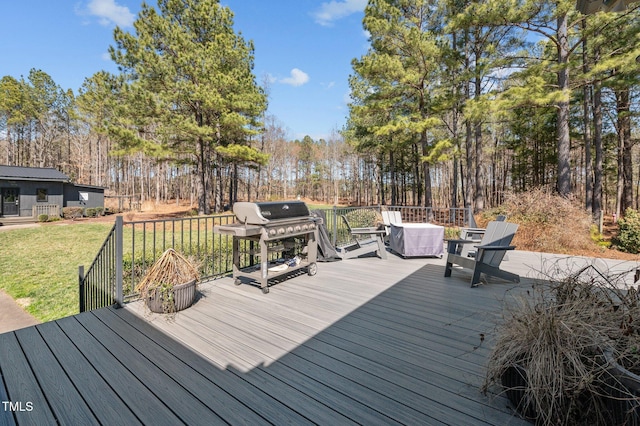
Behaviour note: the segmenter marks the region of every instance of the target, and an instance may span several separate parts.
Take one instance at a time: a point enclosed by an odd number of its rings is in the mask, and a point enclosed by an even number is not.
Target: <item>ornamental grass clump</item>
[[[162,309],[164,313],[175,313],[176,311],[174,287],[179,285],[199,280],[199,273],[197,267],[192,264],[189,260],[172,248],[164,252],[148,270],[136,288],[143,300],[148,301],[158,297],[162,299]]]
[[[589,266],[560,280],[534,286],[531,291],[505,310],[503,321],[497,331],[497,340],[489,361],[483,391],[495,384],[502,384],[507,395],[520,413],[541,425],[623,424],[638,413],[636,394],[629,388],[622,386],[617,365],[622,365],[632,372],[638,372],[640,340],[640,299],[636,290],[622,284],[619,276],[601,274],[595,267]]]

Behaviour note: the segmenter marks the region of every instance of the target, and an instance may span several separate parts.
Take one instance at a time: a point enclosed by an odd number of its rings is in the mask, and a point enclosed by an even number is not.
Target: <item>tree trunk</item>
[[[197,152],[198,150],[196,170],[197,175],[196,184],[196,195],[198,202],[198,214],[208,214],[206,195],[206,177],[204,159],[204,141],[200,138],[197,144]]]
[[[472,130],[470,121],[466,118],[465,123],[465,141],[466,167],[465,171],[466,181],[466,186],[464,189],[464,207],[472,207],[473,199],[473,175],[474,177],[473,169]],[[469,34],[466,28],[464,32],[465,58],[465,69],[470,69],[469,51]],[[469,84],[464,84],[464,96],[466,102],[470,99],[470,88]]]
[[[394,152],[392,148],[389,153],[390,170],[391,186],[391,205],[398,205],[397,188],[397,174],[395,166],[395,161]]]
[[[569,80],[568,59],[569,55],[568,32],[568,19],[566,13],[558,17],[558,27],[557,31],[558,41],[558,61],[559,69],[557,77],[558,81],[558,88],[562,93],[561,99],[557,104],[557,144],[558,166],[557,189],[560,196],[567,197],[571,194],[570,141],[569,112]]]
[[[430,166],[428,162],[424,160],[423,166],[425,194],[424,201],[424,207],[433,207],[432,192],[431,180],[430,171]],[[428,156],[428,142],[426,132],[427,131],[423,131],[421,139],[422,155],[424,156]]]
[[[594,139],[595,160],[594,169],[594,177],[593,200],[592,213],[595,218],[600,218],[603,207],[603,156],[602,129],[602,114],[601,85],[599,81],[594,83],[593,103]],[[594,56],[595,64],[599,59],[599,49],[596,49]]]
[[[621,156],[621,160],[618,166],[622,169],[619,175],[622,179],[620,207],[621,207],[620,213],[624,213],[627,208],[633,208],[633,180],[632,157],[631,125],[630,114],[630,101],[629,90],[628,87],[621,90],[616,91],[617,114],[619,141]]]
[[[592,85],[585,85],[583,89],[583,115],[585,159],[585,207],[588,211],[593,209],[593,198],[594,194],[593,185],[594,187],[592,166],[591,143],[592,139],[591,130],[590,111],[592,103],[592,97],[591,95]],[[583,41],[583,73],[587,74],[589,70],[588,62],[587,43],[586,36]],[[582,27],[584,31],[586,27],[586,20],[582,20]]]
[[[484,187],[485,176],[484,175],[484,159],[482,133],[482,125],[479,121],[474,123],[474,135],[476,164],[475,171],[475,207],[476,211],[481,211],[485,208]],[[475,88],[475,98],[479,99],[482,94],[481,79],[479,75],[477,75],[474,82]],[[476,58],[476,70],[481,67]]]

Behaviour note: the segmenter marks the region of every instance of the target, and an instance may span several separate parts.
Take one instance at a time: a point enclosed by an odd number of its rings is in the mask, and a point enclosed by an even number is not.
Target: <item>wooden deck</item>
[[[120,309],[106,308],[0,335],[0,425],[181,424],[304,424],[513,425],[528,424],[513,414],[505,397],[480,393],[485,364],[492,344],[495,321],[500,317],[502,300],[528,288],[528,278],[519,287],[499,281],[473,289],[469,287],[469,272],[455,272],[451,278],[443,279],[444,259],[401,259],[391,254],[387,260],[371,258],[319,264],[317,276],[300,275],[275,285],[267,295],[252,285],[234,286],[229,277],[201,285],[202,297],[190,308],[177,314],[174,320],[146,312],[137,302]],[[524,275],[536,260],[515,251],[507,264]]]

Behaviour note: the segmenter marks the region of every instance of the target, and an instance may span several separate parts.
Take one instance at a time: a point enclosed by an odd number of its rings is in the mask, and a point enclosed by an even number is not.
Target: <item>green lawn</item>
[[[47,224],[32,228],[19,228],[0,232],[0,287],[15,299],[20,299],[27,303],[26,310],[42,322],[49,321],[78,313],[79,308],[78,291],[78,265],[85,265],[85,272],[95,257],[113,225],[112,223],[79,223],[57,223]],[[127,252],[131,252],[131,232],[125,226],[124,243],[125,257]],[[146,236],[147,244],[147,252],[153,256],[153,234],[149,232]],[[175,230],[177,248],[183,248],[181,228]],[[136,252],[142,250],[141,235],[139,232],[136,238]],[[169,228],[166,235],[168,246],[174,236],[174,230]],[[331,206],[318,204],[309,205],[309,209],[326,208]],[[207,229],[208,239],[212,238],[212,229]],[[156,241],[157,247],[162,247],[163,241]],[[186,245],[197,244],[187,240]],[[154,259],[147,259],[150,264]]]
[[[49,321],[78,313],[78,265],[89,267],[112,226],[104,223],[77,223],[75,224],[51,224],[30,228],[7,230],[0,233],[0,287],[15,299],[25,299],[29,304],[25,309],[42,322]]]

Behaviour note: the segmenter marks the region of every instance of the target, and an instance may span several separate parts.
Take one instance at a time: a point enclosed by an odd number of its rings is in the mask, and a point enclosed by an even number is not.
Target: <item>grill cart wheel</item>
[[[262,289],[262,293],[265,294],[269,293],[269,287],[267,286],[268,287],[263,287]]]
[[[317,264],[314,262],[315,263],[311,263],[308,267],[308,274],[309,276],[313,276],[316,275],[317,271]]]
[[[236,285],[237,286],[241,284],[241,280],[239,278],[235,278],[234,281],[234,285]]]

